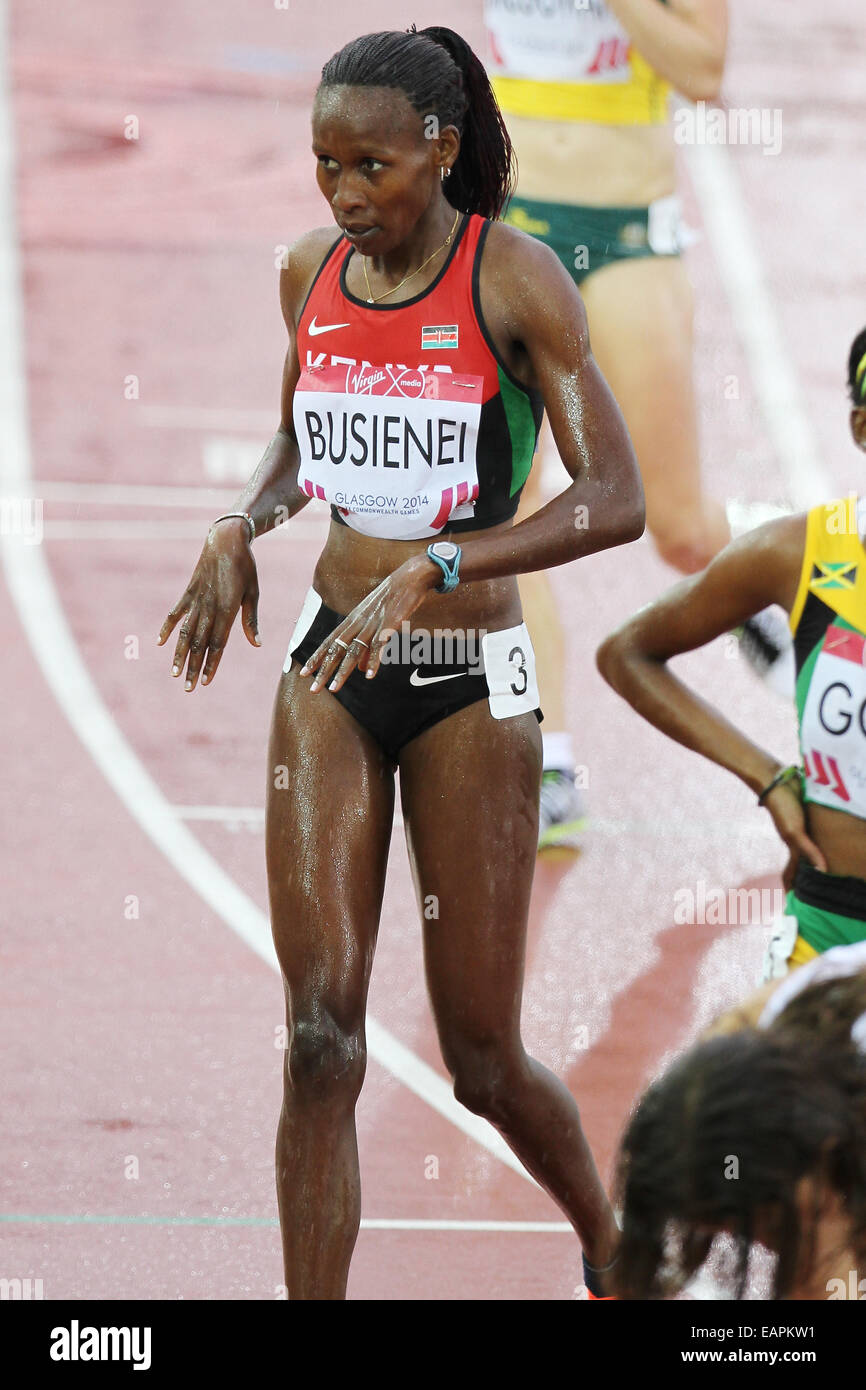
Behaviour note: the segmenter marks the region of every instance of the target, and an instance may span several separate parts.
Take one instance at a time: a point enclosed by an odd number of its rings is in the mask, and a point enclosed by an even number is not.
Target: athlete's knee
[[[661,559],[682,574],[694,574],[704,569],[726,543],[729,538],[723,510],[719,507],[720,517],[693,517],[686,514],[669,516],[661,525],[657,521],[651,529],[654,544]]]
[[[522,1051],[510,1045],[492,1044],[477,1046],[463,1044],[453,1051],[449,1064],[453,1077],[455,1098],[470,1111],[495,1123],[506,1119],[519,1087],[523,1060]]]
[[[290,1031],[286,1065],[286,1088],[295,1096],[313,1100],[335,1098],[353,1103],[360,1092],[366,1066],[366,1051],[361,1033],[343,1030],[327,1012],[322,1011],[294,1018]]]
[[[662,560],[680,573],[687,575],[698,573],[710,562],[714,553],[708,547],[695,544],[689,539],[655,537],[655,541],[657,552]]]

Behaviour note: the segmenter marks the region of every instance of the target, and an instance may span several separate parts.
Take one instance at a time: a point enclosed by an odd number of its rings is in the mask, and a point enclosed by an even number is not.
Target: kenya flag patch
[[[426,326],[422,327],[421,349],[435,349],[439,348],[458,349],[458,324],[448,325]]]

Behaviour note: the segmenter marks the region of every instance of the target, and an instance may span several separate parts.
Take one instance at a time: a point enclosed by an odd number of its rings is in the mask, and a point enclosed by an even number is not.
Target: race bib
[[[485,0],[484,15],[488,33],[491,73],[544,81],[591,83],[626,83],[631,79],[629,35],[601,0],[589,0],[577,7],[573,0],[522,0],[518,5],[512,0]]]
[[[393,364],[335,363],[308,365],[302,372],[294,395],[293,419],[300,452],[299,486],[308,494],[336,505],[354,529],[379,538],[415,539],[438,534],[450,518],[472,517],[478,493],[477,446],[482,404],[483,377]]]
[[[647,237],[650,248],[657,255],[677,255],[683,247],[681,208],[680,200],[677,195],[670,195],[656,200],[649,205]]]
[[[534,651],[525,622],[509,629],[486,633],[482,640],[482,648],[485,673],[489,691],[489,707],[494,718],[500,719],[535,710],[540,704],[536,678]]]
[[[322,599],[311,586],[306,594],[300,614],[297,620],[290,639],[287,653],[282,670],[285,674],[291,669],[293,652],[301,643],[312,626],[316,616],[322,605]]]
[[[866,643],[860,633],[832,624],[827,629],[813,672],[801,724],[801,736],[808,800],[866,818]]]

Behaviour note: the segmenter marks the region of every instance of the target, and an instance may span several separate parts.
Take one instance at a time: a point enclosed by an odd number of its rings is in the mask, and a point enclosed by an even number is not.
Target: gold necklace
[[[455,214],[454,222],[447,237],[440,247],[431,254],[417,269],[406,276],[396,285],[377,298],[372,295],[367,268],[367,258],[363,257],[364,271],[368,294],[367,304],[376,303],[399,289],[410,279],[420,273],[435,256],[451,243],[459,218],[459,209]]]

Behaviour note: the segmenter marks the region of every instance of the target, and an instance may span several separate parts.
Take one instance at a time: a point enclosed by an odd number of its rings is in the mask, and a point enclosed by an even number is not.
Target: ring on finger
[[[352,640],[356,643],[369,650],[369,644],[365,642],[358,637],[356,637]]]
[[[336,638],[335,637],[334,642],[345,650],[349,650],[349,644],[345,643],[342,639]]]

